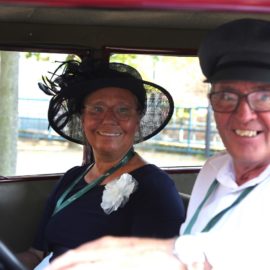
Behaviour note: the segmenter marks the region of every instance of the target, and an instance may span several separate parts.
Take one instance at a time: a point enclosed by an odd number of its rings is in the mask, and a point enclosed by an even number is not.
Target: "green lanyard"
[[[114,166],[111,168],[104,174],[99,177],[95,179],[86,186],[68,198],[66,199],[67,196],[78,182],[84,177],[93,165],[93,164],[90,165],[66,190],[57,201],[53,214],[54,215],[67,206],[83,195],[94,187],[102,182],[105,178],[109,176],[118,169],[124,165],[133,157],[135,153],[134,153],[133,149],[130,149],[126,155]]]
[[[257,185],[254,185],[243,190],[241,193],[233,203],[229,206],[214,216],[207,224],[202,231],[203,232],[207,232],[214,227],[223,216],[224,214],[243,200]],[[210,196],[218,186],[218,180],[217,182],[216,178],[209,188],[207,192],[205,197],[201,203],[192,217],[185,230],[183,234],[191,234],[192,227],[193,227],[200,213],[203,206]]]

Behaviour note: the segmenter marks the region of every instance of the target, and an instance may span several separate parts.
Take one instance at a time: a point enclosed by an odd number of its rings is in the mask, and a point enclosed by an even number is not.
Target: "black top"
[[[138,186],[135,192],[131,194],[126,204],[110,214],[106,214],[100,205],[102,200],[102,196],[104,189],[103,185],[97,186],[51,217],[53,210],[58,199],[74,179],[84,171],[87,166],[75,167],[71,169],[62,177],[49,198],[33,247],[40,250],[49,251],[53,251],[55,257],[68,250],[88,241],[93,240],[105,235],[118,236],[135,236],[165,238],[169,238],[178,235],[181,223],[184,221],[185,215],[184,205],[171,178],[164,172],[154,165],[148,164],[129,173],[137,180]],[[80,185],[87,185],[84,181]]]

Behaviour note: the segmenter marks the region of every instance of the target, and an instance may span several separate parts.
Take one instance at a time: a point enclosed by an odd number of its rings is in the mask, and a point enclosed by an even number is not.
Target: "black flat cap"
[[[206,77],[206,81],[211,83],[219,81],[240,80],[262,82],[270,82],[270,21],[251,19],[240,19],[222,25],[209,33],[201,44],[198,54],[202,71]]]

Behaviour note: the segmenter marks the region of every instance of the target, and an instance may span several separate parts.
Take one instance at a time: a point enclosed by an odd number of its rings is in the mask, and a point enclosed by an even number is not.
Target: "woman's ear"
[[[138,116],[136,126],[136,132],[138,132],[140,127],[140,123],[142,118],[141,116]]]
[[[83,130],[84,132],[84,113],[82,112],[80,116],[80,118]]]
[[[135,133],[139,133],[140,132],[140,128],[141,118],[138,118],[137,125],[136,124],[136,129]]]

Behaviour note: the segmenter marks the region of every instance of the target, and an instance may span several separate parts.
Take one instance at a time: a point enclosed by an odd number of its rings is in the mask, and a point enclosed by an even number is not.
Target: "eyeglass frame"
[[[215,91],[208,93],[208,97],[212,108],[214,112],[225,113],[231,113],[237,111],[237,110],[242,99],[246,99],[245,100],[251,110],[255,112],[270,112],[270,101],[269,104],[269,109],[265,110],[262,110],[254,109],[250,103],[250,100],[247,98],[251,95],[255,93],[262,92],[268,92],[270,98],[270,89],[268,90],[257,90],[250,92],[246,94],[243,94],[236,91],[231,90],[221,91]],[[220,94],[221,93],[230,93],[236,95],[238,100],[235,106],[232,110],[226,111],[221,111],[214,109],[214,106],[213,106],[211,97],[216,94]]]
[[[123,118],[119,117],[115,111],[115,109],[121,107],[121,105],[114,106],[112,107],[108,107],[103,105],[97,104],[87,104],[83,106],[83,111],[87,110],[87,108],[96,107],[94,106],[99,106],[107,109],[102,113],[105,115],[98,117],[97,117],[93,114],[89,116],[92,117],[95,119],[100,120],[104,119],[104,118],[108,112],[108,111],[112,111],[115,118],[119,121],[128,121],[133,115],[128,116],[125,118]],[[139,117],[141,115],[140,113],[140,109],[138,108],[131,108],[130,106],[130,110],[134,112],[137,112]],[[127,105],[126,107],[128,107]]]

